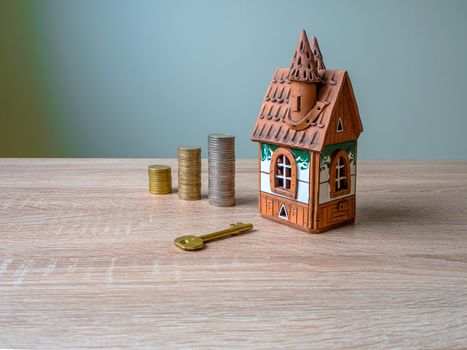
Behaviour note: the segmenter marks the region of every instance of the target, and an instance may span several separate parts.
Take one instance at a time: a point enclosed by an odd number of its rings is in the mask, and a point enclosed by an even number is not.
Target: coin
[[[178,195],[180,199],[187,200],[197,200],[201,199],[201,148],[183,145],[179,146],[177,151],[178,159]]]
[[[233,135],[220,133],[213,133],[208,136],[208,176],[209,198],[209,202],[211,205],[223,207],[235,205],[235,138]]]
[[[160,195],[165,194],[170,194],[172,191],[172,187],[171,170],[170,166],[156,164],[158,165],[151,165],[148,167],[149,185],[149,193],[156,194]]]

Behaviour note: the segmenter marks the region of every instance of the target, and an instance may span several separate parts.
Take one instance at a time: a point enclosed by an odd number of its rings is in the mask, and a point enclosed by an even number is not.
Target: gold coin
[[[166,165],[150,165],[148,168],[149,170],[154,171],[170,171],[171,169],[171,167]]]
[[[172,191],[171,166],[157,164],[148,166],[149,186],[149,192],[153,194],[160,194],[158,195],[166,194],[170,194]]]
[[[177,148],[178,164],[178,195],[180,199],[187,200],[196,200],[201,199],[201,148],[196,146],[190,146],[182,145]]]

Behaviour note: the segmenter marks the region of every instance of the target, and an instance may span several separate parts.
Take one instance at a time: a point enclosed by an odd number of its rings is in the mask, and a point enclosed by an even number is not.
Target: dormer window
[[[299,95],[297,96],[293,96],[292,99],[292,111],[296,112],[300,112],[301,108],[301,96]]]
[[[288,149],[282,148],[278,148],[273,154],[271,159],[270,180],[271,191],[292,198],[296,198],[297,190],[297,168],[295,159],[292,153]]]

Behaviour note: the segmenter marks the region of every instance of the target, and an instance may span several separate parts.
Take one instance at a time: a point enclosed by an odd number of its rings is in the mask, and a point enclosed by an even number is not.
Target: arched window
[[[350,171],[350,166],[349,159],[347,153],[343,150],[339,150],[333,154],[330,167],[330,194],[331,198],[338,197],[350,193],[351,182]]]
[[[288,150],[284,148],[278,148],[273,154],[271,159],[270,178],[270,185],[273,192],[287,196],[292,198],[296,198],[297,190],[297,172],[295,159],[292,153]]]

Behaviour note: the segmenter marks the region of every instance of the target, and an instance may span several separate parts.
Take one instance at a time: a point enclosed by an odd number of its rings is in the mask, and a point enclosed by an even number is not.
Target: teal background
[[[275,67],[288,67],[301,29],[305,29],[310,36],[317,34],[327,67],[349,70],[358,101],[365,131],[359,141],[359,159],[467,159],[467,1],[375,0],[335,1],[194,1],[42,0],[38,1],[0,0],[0,156],[97,157],[175,157],[177,144],[194,144],[206,147],[207,134],[213,132],[229,132],[237,135],[237,153],[240,158],[257,157],[257,147],[249,138],[265,91]]]

